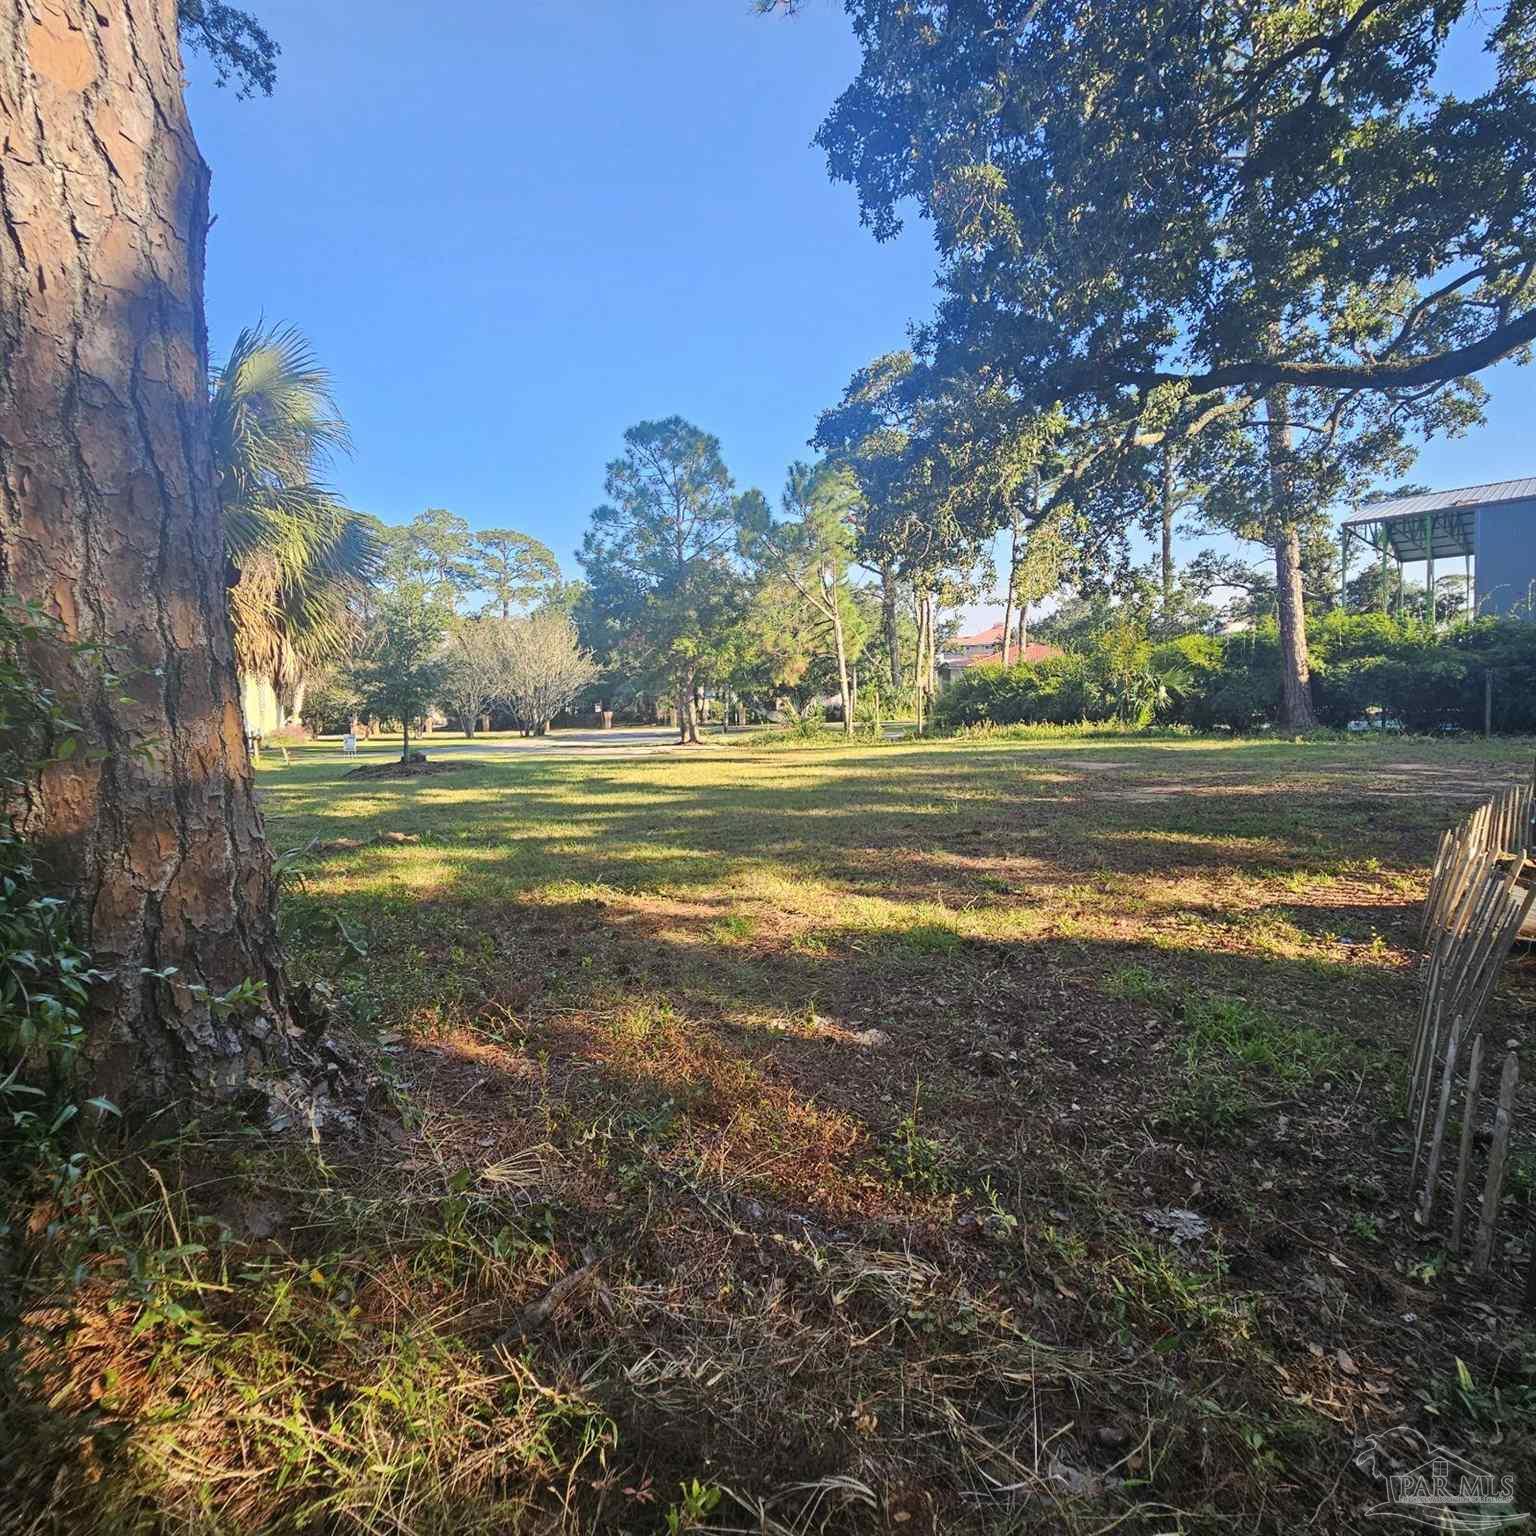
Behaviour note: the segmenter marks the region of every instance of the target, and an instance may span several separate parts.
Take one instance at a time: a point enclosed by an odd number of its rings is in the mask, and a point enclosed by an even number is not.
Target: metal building
[[[1350,579],[1352,557],[1361,552],[1380,562],[1384,574],[1395,563],[1400,584],[1405,565],[1425,565],[1425,617],[1433,619],[1432,595],[1437,574],[1465,573],[1476,615],[1536,615],[1536,476],[1448,491],[1427,493],[1375,504],[1367,510],[1344,520],[1341,526],[1341,567],[1344,584]],[[1383,581],[1384,604],[1389,584]]]

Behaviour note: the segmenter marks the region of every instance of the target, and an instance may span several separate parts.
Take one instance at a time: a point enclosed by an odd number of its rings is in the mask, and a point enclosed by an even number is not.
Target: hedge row
[[[1421,623],[1380,615],[1331,613],[1309,625],[1314,706],[1322,723],[1339,728],[1376,710],[1413,732],[1483,728],[1486,681],[1492,679],[1493,729],[1507,733],[1536,732],[1536,621],[1485,619],[1436,635]],[[1157,699],[1147,719],[1205,729],[1258,730],[1279,720],[1280,670],[1278,635],[1273,624],[1230,636],[1189,635],[1145,649],[1149,696]],[[1104,654],[1094,648],[1031,664],[978,666],[969,670],[939,697],[935,720],[945,726],[1102,721],[1123,713],[1124,677],[1114,673]]]

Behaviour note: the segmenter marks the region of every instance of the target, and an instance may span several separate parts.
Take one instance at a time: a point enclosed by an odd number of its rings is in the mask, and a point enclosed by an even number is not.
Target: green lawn
[[[1405,1425],[1495,1471],[1536,1465],[1536,1366],[1530,1331],[1499,1309],[1518,1296],[1517,1254],[1476,1285],[1405,1220],[1400,1054],[1414,1008],[1413,925],[1435,836],[1481,795],[1530,771],[1530,744],[1156,740],[1099,736],[768,751],[752,744],[601,761],[475,757],[453,772],[405,781],[353,780],[333,744],[266,756],[259,783],[285,879],[284,926],[295,973],[333,995],[365,1040],[372,1110],[354,1132],[264,1144],[226,1134],[163,1154],[193,1192],[125,1223],[157,1310],[142,1332],[61,1367],[47,1432],[69,1439],[67,1408],[108,1373],[109,1475],[50,1496],[145,1529],[443,1531],[1103,1531],[1350,1530],[1379,1493],[1350,1466],[1363,1437]],[[166,1260],[168,1219],[222,1221],[205,1257]],[[1536,992],[1530,969],[1512,969],[1495,1016],[1517,1030]],[[1515,1188],[1530,1192],[1531,1147],[1520,1147]]]

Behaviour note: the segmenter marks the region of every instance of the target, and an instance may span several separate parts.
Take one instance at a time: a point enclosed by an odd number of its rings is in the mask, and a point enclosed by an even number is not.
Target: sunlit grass
[[[970,1532],[1350,1528],[1359,1497],[1338,1478],[1360,1435],[1409,1420],[1424,1361],[1454,1372],[1455,1350],[1400,1321],[1434,1300],[1379,1281],[1397,1231],[1348,1191],[1390,1178],[1393,1047],[1411,1019],[1413,922],[1434,837],[1475,786],[1519,778],[1529,754],[1497,743],[1196,740],[1054,733],[1012,739],[759,749],[747,740],[651,757],[519,757],[478,742],[458,772],[416,780],[356,780],[333,742],[265,754],[258,785],[283,866],[283,929],[292,968],[352,1021],[363,1078],[350,1130],[277,1139],[197,1131],[81,1181],[42,1221],[24,1373],[0,1397],[0,1433],[33,1448],[17,1463],[28,1529],[424,1532],[682,1531],[694,1485],[715,1498],[711,1529]],[[1162,1240],[1148,1211],[1199,1210],[1210,1240],[1186,1248]],[[1329,1285],[1328,1356],[1306,1348],[1324,1325],[1295,1311],[1315,1265]]]

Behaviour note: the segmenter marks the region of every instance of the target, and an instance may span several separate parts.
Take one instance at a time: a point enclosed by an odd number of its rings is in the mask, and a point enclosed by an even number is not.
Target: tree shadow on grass
[[[1153,1427],[1161,1451],[1144,1496],[1278,1531],[1332,1508],[1342,1463],[1328,1432],[1298,1431],[1298,1390],[1369,1428],[1402,1421],[1404,1402],[1363,1388],[1378,1363],[1407,1384],[1474,1354],[1460,1282],[1406,1282],[1418,1237],[1392,1225],[1405,1159],[1389,1105],[1415,993],[1401,956],[1260,954],[1243,923],[1221,923],[1221,881],[1249,875],[1296,928],[1330,920],[1303,882],[1357,855],[1361,793],[1298,811],[1292,786],[1130,804],[1102,794],[1111,768],[1071,778],[1063,762],[943,752],[899,772],[774,759],[782,783],[693,786],[650,766],[520,764],[437,786],[285,791],[284,841],[382,826],[423,840],[315,857],[286,904],[308,968],[347,984],[389,1024],[429,1030],[386,1046],[387,1078],[421,1118],[371,1163],[354,1147],[327,1148],[327,1192],[293,1214],[307,1247],[292,1282],[309,1310],[328,1297],[308,1272],[354,1276],[366,1337],[442,1339],[454,1372],[595,1254],[601,1276],[513,1342],[522,1389],[475,1409],[504,1436],[539,1404],[571,1416],[538,1420],[566,1456],[589,1406],[619,1426],[610,1479],[570,1484],[583,1530],[651,1524],[688,1478],[771,1499],[826,1477],[873,1490],[838,1516],[847,1530],[948,1528],[940,1510],[1098,1529],[1129,1501],[1103,1481],[1078,1511],[1058,1509],[1059,1483],[1012,1509],[995,1494],[1048,1455],[1095,1479],[1122,1456],[1095,1439],[1096,1426]],[[1190,1006],[1214,996],[1327,1039],[1326,1070],[1299,1081],[1191,1051]],[[413,1486],[438,1488],[410,1523],[428,1530],[482,1518],[488,1493],[463,1491],[481,1443],[459,1423],[418,1461]],[[327,1338],[308,1346],[331,1412],[369,1401],[379,1363]],[[1182,1253],[1156,1238],[1144,1215],[1191,1208],[1212,1226],[1212,1247]],[[1403,848],[1428,847],[1440,810],[1408,805],[1392,814]],[[1259,1475],[1248,1432],[1286,1438],[1286,1489]],[[537,1494],[560,1474],[540,1450],[498,1485]],[[1321,1337],[1359,1363],[1351,1377],[1307,1347]],[[1119,937],[1085,927],[1106,908],[1130,919]],[[332,1264],[319,1249],[346,1229],[349,1256]],[[1202,755],[1159,750],[1158,772]],[[1200,1122],[1208,1101],[1231,1122]]]
[[[894,900],[919,900],[965,886],[984,873],[1050,888],[1111,870],[1224,877],[1237,869],[1325,873],[1386,843],[1391,859],[1417,863],[1427,856],[1439,824],[1435,809],[1398,806],[1379,828],[1368,827],[1376,808],[1344,796],[1299,808],[1287,786],[1191,806],[1187,799],[1150,806],[1092,802],[1033,780],[1027,767],[1006,781],[981,781],[951,754],[921,773],[862,771],[840,780],[803,772],[804,783],[695,786],[591,770],[573,778],[570,767],[528,767],[511,782],[477,782],[447,791],[400,786],[354,798],[317,785],[312,799],[293,797],[273,820],[280,843],[302,846],[311,830],[322,838],[381,823],[459,861],[430,894],[447,896],[460,880],[505,881],[510,890],[552,880],[683,891],[766,874],[780,880],[802,879]],[[399,854],[367,849],[337,867],[364,878]]]
[[[1254,1473],[1241,1432],[1295,1423],[1296,1385],[1347,1408],[1361,1433],[1401,1421],[1403,1403],[1361,1388],[1381,1368],[1414,1383],[1470,1354],[1466,1297],[1448,1276],[1434,1290],[1402,1279],[1396,1239],[1355,1236],[1350,1216],[1383,1224],[1402,1172],[1401,1134],[1385,1111],[1409,978],[1365,967],[1349,993],[1308,963],[1183,947],[1062,938],[962,939],[940,922],[825,928],[813,952],[713,932],[728,903],[693,902],[687,928],[671,913],[579,897],[549,903],[502,971],[481,971],[491,994],[428,1038],[391,1045],[391,1076],[416,1113],[380,1145],[327,1144],[311,1172],[244,1165],[290,1212],[280,1239],[234,1252],[239,1285],[198,1299],[218,1333],[182,1354],[163,1325],[111,1356],[158,1383],[118,1425],[129,1466],[163,1466],[166,1434],[195,1446],[214,1502],[247,1496],[275,1370],[299,1467],[309,1440],[325,1449],[323,1472],[269,1493],[271,1514],[357,1480],[404,1529],[486,1528],[496,1500],[525,1500],[525,1524],[592,1433],[617,1437],[567,1490],[573,1530],[631,1529],[694,1478],[799,1511],[794,1488],[867,1486],[874,1504],[849,1503],[838,1529],[912,1528],[955,1529],[940,1513],[971,1499],[990,1520],[1016,1516],[994,1491],[1008,1465],[1052,1457],[1095,1480],[1124,1455],[1096,1437],[1102,1424],[1154,1427],[1166,1454],[1143,1493],[1103,1481],[1068,1510],[1045,1483],[1029,1497],[1041,1530],[1096,1528],[1142,1497],[1283,1531],[1327,1504],[1340,1464],[1333,1430],[1289,1440],[1285,1494]],[[1303,1083],[1217,1062],[1204,1069],[1242,1084],[1249,1108],[1215,1139],[1169,1112],[1190,1081],[1188,1003],[1223,994],[1338,1037],[1338,1062]],[[1194,1210],[1212,1235],[1186,1251],[1159,1238],[1145,1216],[1167,1209]],[[171,1477],[146,1484],[146,1507],[186,1510],[186,1486]],[[525,1321],[557,1284],[597,1260],[595,1274],[535,1323]],[[1307,1349],[1320,1335],[1358,1364],[1352,1378]],[[531,973],[543,986],[508,1008],[498,986]],[[380,1482],[381,1448],[392,1444],[413,1470]],[[246,1288],[265,1262],[287,1301]],[[160,1447],[151,1461],[131,1462],[136,1437]],[[154,1377],[155,1350],[180,1364]],[[622,1493],[651,1486],[653,1506]]]

